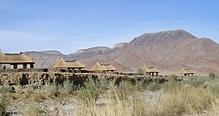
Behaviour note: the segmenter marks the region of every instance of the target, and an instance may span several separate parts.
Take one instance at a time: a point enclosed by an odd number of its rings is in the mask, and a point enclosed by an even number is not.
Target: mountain
[[[115,58],[114,60],[121,63],[126,65],[131,71],[133,71],[145,64],[146,65],[151,65],[159,68],[165,71],[172,71],[176,72],[180,70],[184,66],[188,66],[200,73],[219,72],[218,67],[219,69],[219,57],[218,52],[219,48],[218,44],[209,39],[200,39],[187,32],[183,30],[173,30],[171,31],[166,31],[155,33],[147,33],[140,36],[131,41],[127,47],[121,50],[117,51],[113,54],[111,56]]]
[[[35,63],[35,67],[38,68],[51,68],[55,62],[56,62],[63,57],[65,56],[60,53],[61,52],[55,51],[43,51],[39,52],[35,51],[30,51],[32,52],[24,52],[25,55],[26,53],[26,55],[31,57],[31,59],[32,57]]]
[[[36,63],[38,67],[51,67],[51,64],[61,57],[68,59],[75,59],[79,60],[86,65],[88,69],[92,67],[97,61],[108,62],[112,63],[113,65],[121,71],[132,72],[136,70],[144,65],[153,66],[158,68],[164,73],[169,73],[178,72],[182,67],[186,66],[190,67],[197,72],[203,74],[207,74],[210,72],[214,72],[219,74],[219,45],[210,39],[206,38],[199,38],[184,30],[180,29],[176,30],[165,31],[153,33],[146,33],[140,36],[135,38],[128,43],[122,43],[116,44],[113,48],[103,47],[97,47],[79,50],[71,55],[54,54],[50,52],[38,52],[26,53],[36,59]]]
[[[129,43],[117,43],[119,44],[115,44],[113,48],[114,49],[118,49],[126,47],[128,44]]]
[[[62,53],[58,51],[54,50],[48,50],[46,51],[42,51],[42,53],[44,53],[56,55],[62,55]]]
[[[68,55],[70,56],[67,56],[73,59],[78,59],[82,60],[85,59],[90,58],[101,55],[105,55],[109,54],[113,52],[113,49],[106,47],[95,47],[91,48],[78,50],[76,53],[72,54]]]

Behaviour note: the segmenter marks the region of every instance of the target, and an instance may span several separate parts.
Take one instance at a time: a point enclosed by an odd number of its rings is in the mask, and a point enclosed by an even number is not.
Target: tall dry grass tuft
[[[199,87],[198,88],[190,86],[182,86],[172,91],[168,91],[162,95],[160,100],[158,104],[157,105],[161,107],[159,109],[158,107],[158,112],[155,114],[158,115],[167,116],[171,115],[175,116],[180,115],[184,113],[200,113],[211,108],[216,103],[216,99],[210,91],[206,89]]]

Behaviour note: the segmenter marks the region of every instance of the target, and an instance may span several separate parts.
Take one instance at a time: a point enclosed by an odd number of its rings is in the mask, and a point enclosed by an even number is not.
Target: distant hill
[[[48,50],[46,51],[42,51],[42,53],[44,53],[56,55],[62,55],[62,53],[58,51],[54,50]]]
[[[35,67],[38,68],[51,68],[53,64],[61,58],[65,56],[60,53],[61,52],[55,51],[44,51],[40,52],[33,51],[29,52],[25,52],[23,53],[31,57],[31,59],[32,57],[35,63]]]
[[[210,39],[206,38],[199,38],[195,36],[190,33],[180,29],[181,30],[175,30],[165,31],[154,33],[146,33],[138,37],[134,38],[131,42],[127,43],[121,43],[116,45],[112,48],[104,47],[98,47],[83,49],[69,55],[63,55],[59,52],[54,52],[49,51],[43,52],[26,52],[26,54],[32,57],[36,61],[37,67],[51,67],[54,62],[61,57],[68,59],[75,59],[79,60],[83,63],[89,68],[98,60],[111,63],[115,65],[119,70],[124,71],[135,71],[144,65],[154,66],[167,73],[177,72],[184,66],[188,66],[197,72],[206,74],[210,72],[214,72],[219,74],[219,45]]]
[[[92,48],[78,50],[76,53],[74,53],[67,56],[73,59],[78,59],[82,60],[85,59],[90,58],[101,55],[105,55],[109,54],[113,52],[113,49],[106,47],[96,47]]]

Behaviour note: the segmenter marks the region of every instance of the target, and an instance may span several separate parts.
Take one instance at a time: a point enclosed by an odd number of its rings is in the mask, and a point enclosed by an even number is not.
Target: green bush
[[[5,114],[5,110],[8,103],[8,100],[7,97],[8,99],[7,95],[10,91],[10,88],[8,87],[2,87],[0,90],[0,116],[4,116]]]
[[[217,75],[216,74],[211,72],[210,74],[209,72],[209,77],[213,79],[217,77]]]
[[[5,96],[1,96],[0,101],[0,116],[4,116],[7,103],[6,102]]]
[[[77,98],[78,98],[84,102],[87,103],[96,101],[99,95],[99,91],[97,87],[94,82],[95,81],[90,80],[90,81],[85,82],[85,86],[81,88],[78,92],[78,94]]]

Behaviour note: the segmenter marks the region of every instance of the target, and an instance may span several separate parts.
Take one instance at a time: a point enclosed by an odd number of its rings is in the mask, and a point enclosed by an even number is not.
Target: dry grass
[[[150,103],[145,101],[144,97],[141,97],[141,88],[134,86],[124,86],[120,88],[115,87],[111,86],[110,91],[107,95],[99,95],[107,98],[105,105],[101,106],[97,105],[95,101],[86,102],[86,104],[81,103],[81,107],[78,108],[77,115],[80,116],[177,116],[185,114],[199,114],[204,112],[202,111],[210,111],[214,110],[216,113],[217,100],[218,98],[216,93],[215,95],[215,88],[217,91],[219,86],[213,86],[216,80],[207,79],[201,80],[204,78],[198,78],[196,79],[188,80],[180,82],[173,80],[164,85],[160,91],[163,93],[158,97],[160,97],[157,101]],[[210,86],[204,86],[205,83],[211,83]]]
[[[23,113],[24,116],[48,116],[47,112],[44,111],[34,107],[29,108],[28,110]]]

